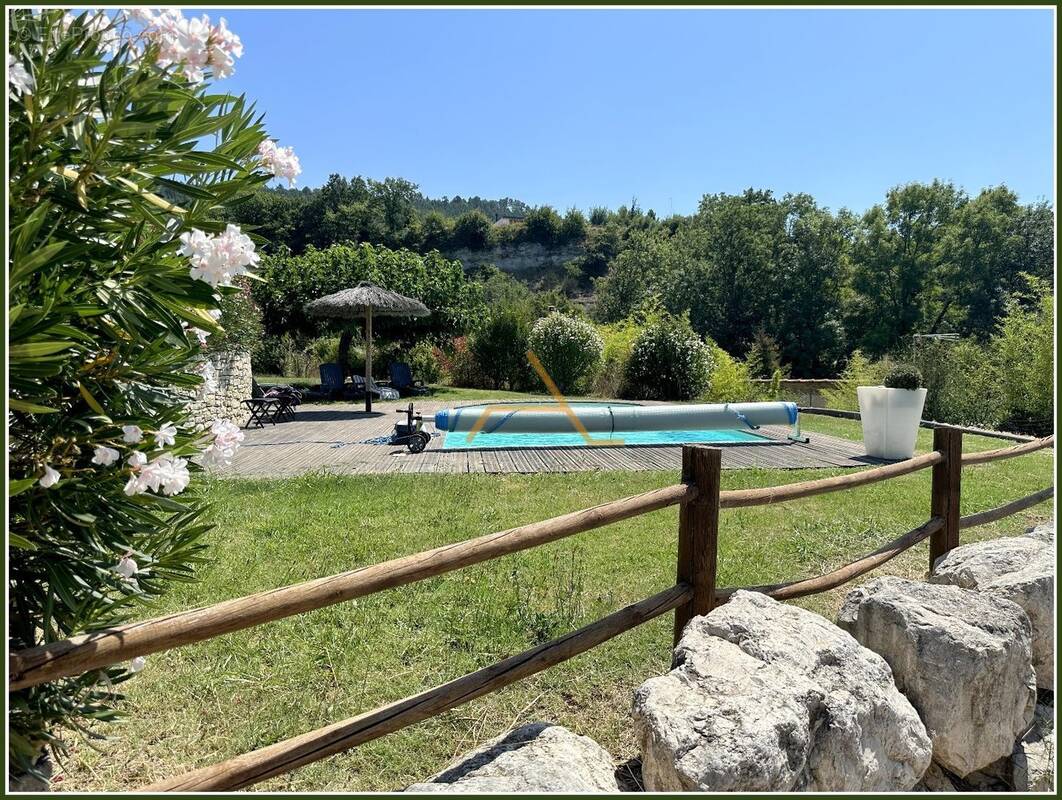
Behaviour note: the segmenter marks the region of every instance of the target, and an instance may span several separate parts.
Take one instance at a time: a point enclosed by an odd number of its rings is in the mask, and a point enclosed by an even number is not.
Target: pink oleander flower
[[[98,464],[102,466],[110,466],[118,461],[120,454],[118,450],[103,445],[95,446],[93,459],[92,457],[91,463]]]
[[[177,66],[188,81],[196,83],[205,79],[205,70],[209,68],[215,78],[222,79],[233,75],[236,58],[242,57],[243,51],[242,43],[238,36],[228,29],[226,21],[222,18],[217,25],[212,25],[207,15],[197,18],[185,18],[179,10],[167,9],[155,16],[141,10],[135,18],[145,24],[144,35],[158,46],[157,64],[161,67]]]
[[[147,462],[147,456],[142,452],[133,450],[127,458],[127,465],[135,472],[140,470]]]
[[[45,465],[43,475],[39,480],[39,484],[45,488],[50,488],[58,483],[61,478],[61,474],[49,465]]]
[[[257,265],[261,257],[255,252],[255,246],[251,238],[242,233],[239,226],[229,224],[221,234],[209,235],[196,228],[180,236],[182,254],[188,257],[191,263],[190,273],[192,278],[202,280],[214,287],[221,285],[231,285],[233,278],[246,272]]]
[[[228,420],[219,419],[214,422],[210,430],[214,436],[214,440],[205,450],[203,456],[203,465],[208,466],[220,466],[229,464],[244,439],[244,433],[239,427]]]
[[[258,150],[263,166],[268,169],[277,177],[287,179],[290,187],[295,184],[295,179],[301,172],[301,164],[292,147],[281,148],[273,140],[265,139],[260,143]]]

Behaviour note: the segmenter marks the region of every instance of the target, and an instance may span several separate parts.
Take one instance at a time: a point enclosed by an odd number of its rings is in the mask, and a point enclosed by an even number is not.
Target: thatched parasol
[[[430,310],[420,301],[385,289],[369,282],[362,281],[354,288],[339,291],[310,302],[305,307],[306,312],[314,316],[347,319],[365,318],[366,355],[365,359],[366,411],[371,411],[372,361],[372,321],[374,316],[397,316],[416,317],[430,315]],[[341,365],[344,360],[341,346]],[[349,334],[346,340],[349,346]]]

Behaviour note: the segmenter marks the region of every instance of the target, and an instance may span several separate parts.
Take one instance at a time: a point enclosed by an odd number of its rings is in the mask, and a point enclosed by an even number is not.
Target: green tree
[[[451,240],[451,246],[455,248],[466,248],[473,251],[486,249],[490,246],[491,223],[481,211],[473,210],[462,214],[455,220]]]
[[[928,331],[946,300],[942,300],[942,242],[957,211],[965,202],[965,195],[951,183],[935,181],[931,184],[912,183],[889,190],[884,207],[876,205],[864,215],[857,229],[852,252],[851,297],[847,323],[850,330],[859,332],[856,342],[871,355],[880,355],[900,347],[911,334]]]
[[[527,357],[530,328],[527,316],[516,308],[504,308],[492,315],[485,325],[472,338],[469,347],[479,366],[480,370],[490,383],[490,388],[520,389],[528,385],[531,379],[531,371]]]
[[[524,219],[524,235],[527,241],[536,243],[549,247],[559,243],[562,238],[562,220],[555,210],[550,206],[541,206],[530,211]]]
[[[581,242],[586,238],[588,229],[586,219],[582,213],[577,209],[573,208],[568,210],[561,223],[559,235],[559,240],[564,243],[574,243]]]

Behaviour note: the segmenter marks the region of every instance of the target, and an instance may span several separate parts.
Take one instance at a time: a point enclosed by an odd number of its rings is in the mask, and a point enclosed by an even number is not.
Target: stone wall
[[[246,417],[247,412],[241,401],[251,397],[252,371],[249,353],[230,353],[216,353],[209,358],[208,362],[213,372],[213,391],[208,391],[193,397],[189,404],[190,422],[196,427],[208,427],[217,419],[228,419],[241,426]]]
[[[537,243],[524,242],[517,244],[504,244],[486,250],[474,251],[467,249],[462,249],[446,253],[446,257],[461,261],[466,270],[486,264],[492,264],[506,272],[524,272],[559,268],[569,261],[584,255],[585,251],[581,245],[570,245],[558,247],[546,247]]]

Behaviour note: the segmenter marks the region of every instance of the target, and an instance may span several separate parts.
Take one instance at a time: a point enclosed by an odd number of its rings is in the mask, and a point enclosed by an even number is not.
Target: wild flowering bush
[[[562,392],[571,393],[585,388],[586,381],[593,376],[600,363],[604,342],[592,324],[579,318],[554,312],[535,322],[528,339],[528,349],[536,355],[546,371]]]
[[[299,170],[294,153],[269,148],[259,117],[243,98],[214,92],[207,79],[230,75],[243,46],[223,22],[184,18],[179,11],[87,12],[77,17],[55,10],[11,12],[9,55],[9,494],[9,647],[14,652],[121,622],[164,591],[172,581],[190,581],[202,556],[202,503],[190,486],[203,466],[229,461],[243,436],[236,424],[219,419],[205,432],[188,427],[184,407],[188,392],[203,388],[200,341],[223,334],[217,320],[238,276],[251,274],[258,260],[254,239],[223,220],[224,206],[274,176],[293,178]],[[62,727],[95,735],[90,724],[115,717],[116,687],[145,665],[139,660],[10,693],[9,748],[13,777],[34,772],[46,750],[62,753]]]
[[[633,399],[688,400],[698,397],[709,390],[713,365],[712,351],[692,329],[687,319],[664,314],[651,321],[635,341],[626,369],[626,390]]]

